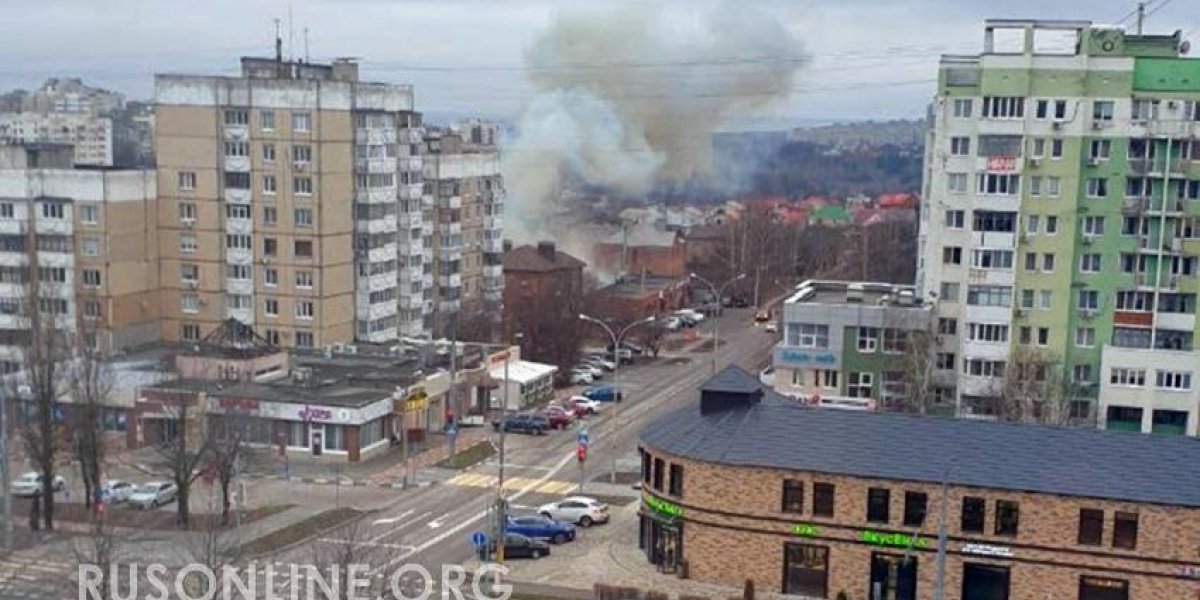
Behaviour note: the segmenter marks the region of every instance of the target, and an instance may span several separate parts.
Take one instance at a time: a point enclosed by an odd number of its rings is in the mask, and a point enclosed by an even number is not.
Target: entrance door
[[[870,585],[868,599],[873,600],[916,600],[916,588],[918,560],[915,556],[909,557],[898,555],[874,553],[872,557]]]
[[[1005,567],[973,563],[965,563],[963,569],[962,600],[1008,600],[1009,594],[1009,569]]]
[[[828,563],[828,547],[791,543],[786,543],[784,547],[784,574],[783,589],[785,594],[791,594],[822,598],[827,597]]]

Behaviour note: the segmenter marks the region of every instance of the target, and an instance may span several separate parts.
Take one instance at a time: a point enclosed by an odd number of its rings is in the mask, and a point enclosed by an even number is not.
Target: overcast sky
[[[309,54],[314,61],[340,56],[361,57],[365,78],[415,84],[419,109],[433,114],[475,112],[494,117],[509,117],[521,109],[531,90],[521,69],[523,52],[558,12],[586,3],[620,6],[620,1],[571,0],[293,0],[7,0],[0,27],[0,89],[36,86],[48,76],[82,76],[87,82],[126,92],[132,98],[150,98],[153,73],[233,74],[241,54],[270,55],[276,17],[281,18],[287,52],[289,3],[292,11],[292,54],[304,57],[303,28],[309,27]],[[1137,3],[1130,0],[1009,0],[1001,6],[989,0],[742,0],[763,6],[800,39],[811,58],[793,95],[762,117],[786,120],[840,120],[921,116],[932,92],[938,54],[978,52],[983,18],[1000,17],[1085,19],[1109,24],[1127,15]],[[1195,0],[1156,0],[1150,4],[1162,7],[1148,19],[1148,31],[1167,33],[1179,28],[1200,39],[1200,16]],[[674,10],[689,11],[697,0],[667,0]]]

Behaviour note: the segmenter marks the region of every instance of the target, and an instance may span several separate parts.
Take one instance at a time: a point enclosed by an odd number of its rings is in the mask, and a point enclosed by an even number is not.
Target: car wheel
[[[564,544],[567,540],[566,535],[562,533],[558,533],[553,536],[552,541],[555,544]]]
[[[591,517],[587,515],[583,515],[579,520],[579,525],[586,528],[591,526],[594,523]]]
[[[535,559],[539,559],[541,556],[541,551],[538,549],[532,549],[530,553],[531,558]]]
[[[549,512],[542,512],[541,515],[542,516],[548,519],[553,519],[552,514]]]

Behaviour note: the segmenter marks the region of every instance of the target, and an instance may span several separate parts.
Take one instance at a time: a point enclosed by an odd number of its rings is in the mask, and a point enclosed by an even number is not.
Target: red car
[[[574,412],[570,412],[559,406],[549,406],[542,412],[549,422],[551,428],[564,429],[570,425],[574,420],[575,416]]]

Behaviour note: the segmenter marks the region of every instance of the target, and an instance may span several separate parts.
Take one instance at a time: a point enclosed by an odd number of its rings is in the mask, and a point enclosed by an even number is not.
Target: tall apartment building
[[[946,361],[959,372],[956,396],[960,413],[985,413],[1013,356],[1024,350],[1052,358],[1064,369],[1075,417],[1097,419],[1102,426],[1195,433],[1200,410],[1194,381],[1200,358],[1195,348],[1200,232],[1200,60],[1183,58],[1182,35],[1138,35],[1081,21],[987,20],[982,54],[942,57],[926,149],[925,206],[921,221],[918,296],[935,296]]]
[[[414,110],[411,86],[359,81],[357,64],[344,59],[327,65],[287,61],[277,58],[242,58],[240,77],[157,75],[155,143],[159,181],[163,337],[169,341],[197,341],[230,317],[253,326],[272,342],[287,347],[316,347],[355,340],[384,341],[419,332],[414,324],[423,322],[424,306],[411,299],[412,272],[419,268],[424,275],[429,256],[424,244],[425,214],[433,199],[423,197],[421,118]]]
[[[439,335],[453,335],[453,319],[478,315],[495,318],[498,324],[503,291],[502,241],[503,189],[497,145],[498,125],[469,120],[442,130],[429,130],[426,140],[425,174],[427,192],[434,196],[431,247],[434,259],[430,273],[431,292],[430,297],[431,318],[425,325]]]
[[[39,310],[59,316],[72,326],[83,321],[93,328],[103,349],[111,351],[155,341],[159,338],[157,207],[155,180],[153,171],[75,169],[71,147],[39,144],[0,146],[0,373],[17,371],[19,348],[28,342],[29,326],[26,286],[31,279],[29,268],[34,265],[42,285]]]
[[[69,144],[74,147],[73,164],[89,166],[112,166],[114,162],[114,124],[111,118],[80,112],[47,113],[25,112],[0,112],[0,143],[19,145],[29,143]]]

